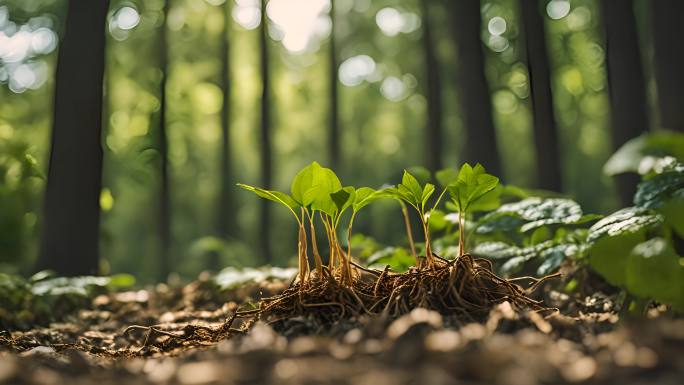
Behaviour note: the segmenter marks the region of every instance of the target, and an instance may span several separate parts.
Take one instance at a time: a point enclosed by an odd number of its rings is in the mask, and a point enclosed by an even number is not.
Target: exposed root
[[[312,276],[304,289],[298,281],[280,295],[262,299],[259,312],[265,320],[280,320],[293,317],[311,315],[324,322],[332,322],[345,318],[368,314],[383,314],[395,318],[417,307],[422,307],[469,320],[483,320],[494,305],[507,301],[522,309],[540,312],[550,312],[554,310],[529,297],[530,293],[536,289],[546,280],[558,276],[554,275],[532,280],[530,287],[526,289],[510,280],[499,277],[492,271],[491,262],[485,259],[476,259],[466,254],[451,262],[435,255],[433,267],[427,266],[421,269],[414,268],[405,273],[391,273],[388,268],[381,270],[371,270],[352,264],[355,268],[369,273],[362,277],[358,274],[350,285],[342,285],[330,275],[322,277]]]

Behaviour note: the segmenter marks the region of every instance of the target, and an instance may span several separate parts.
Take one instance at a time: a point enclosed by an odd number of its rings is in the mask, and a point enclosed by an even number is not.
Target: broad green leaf
[[[566,243],[558,243],[550,240],[528,247],[520,247],[502,242],[485,242],[478,245],[474,248],[473,253],[478,256],[499,260],[505,260],[500,269],[503,274],[510,274],[519,271],[528,262],[532,260],[539,260],[543,261],[538,271],[542,271],[546,272],[557,268],[564,260],[580,253],[580,246],[576,244]]]
[[[298,203],[291,197],[288,195],[279,191],[267,190],[257,187],[246,185],[247,184],[238,183],[237,186],[252,192],[261,197],[272,201],[280,203],[287,207],[291,210],[295,210],[299,207]]]
[[[502,232],[500,233],[518,232],[521,226],[527,222],[518,216],[507,213],[492,212],[479,220],[476,227],[475,232],[481,235],[496,233]]]
[[[565,225],[575,225],[598,219],[597,215],[583,215],[580,205],[570,199],[560,198],[547,198],[533,197],[516,202],[501,205],[497,210],[486,215],[480,219],[477,233],[484,234],[499,231],[511,231],[518,229],[523,233],[543,226],[560,224]]]
[[[644,164],[648,157],[653,158],[658,158],[666,156],[672,156],[680,160],[684,160],[684,134],[670,131],[660,131],[640,136],[627,142],[616,152],[612,155],[603,168],[604,173],[611,176],[629,172],[638,172],[643,174],[651,170]]]
[[[328,208],[335,205],[331,201],[330,194],[341,189],[342,185],[335,173],[330,169],[322,167],[316,162],[312,162],[311,164],[300,171],[295,177],[291,186],[291,191],[293,199],[301,205],[305,207],[309,207],[315,203],[319,208]]]
[[[444,229],[447,225],[446,215],[443,211],[439,210],[433,210],[428,213],[429,217],[429,225],[431,231],[439,231]]]
[[[353,186],[348,186],[331,194],[331,198],[334,203],[337,210],[336,215],[340,215],[354,203],[355,195],[355,190]]]
[[[680,193],[684,193],[684,165],[680,165],[673,170],[658,174],[644,180],[638,185],[634,200],[634,206],[648,208],[658,208],[664,205],[666,201],[670,199],[675,194]]]
[[[408,196],[411,195],[413,200],[412,203],[417,206],[420,205],[423,193],[423,189],[417,179],[406,170],[405,169],[402,179],[402,183],[398,187],[400,191]]]
[[[362,187],[356,190],[353,204],[353,209],[356,213],[362,208],[376,200],[383,198],[382,194],[375,190],[371,188],[367,187]]]
[[[600,220],[591,227],[587,239],[588,243],[593,243],[602,238],[607,237],[613,237],[625,234],[641,232],[662,224],[663,220],[662,216],[654,213],[650,210],[636,207],[629,207],[620,210]]]
[[[306,207],[310,206],[313,201],[312,197],[307,197],[307,193],[312,187],[314,183],[314,174],[322,168],[317,162],[313,162],[298,172],[292,182],[291,187],[291,194],[293,199],[302,206]]]
[[[608,236],[599,238],[591,244],[589,251],[589,262],[593,269],[605,278],[611,284],[624,287],[626,282],[625,270],[627,258],[634,247],[645,240],[645,229],[641,228],[636,231],[620,233],[614,236]]]
[[[684,310],[684,265],[679,263],[680,258],[668,241],[662,238],[655,238],[639,244],[633,249],[627,260],[625,269],[626,273],[626,289],[640,297],[652,298],[664,303],[670,304],[680,310]]]
[[[663,206],[660,210],[666,221],[680,237],[684,239],[684,190],[680,193],[678,193]]]
[[[461,167],[457,180],[448,186],[448,190],[459,211],[464,212],[468,210],[470,205],[495,188],[500,180],[492,175],[486,174],[483,167],[478,163],[473,169],[467,162]]]
[[[421,208],[424,209],[426,204],[430,197],[434,192],[436,187],[432,184],[428,183],[424,186],[421,197]]]
[[[469,206],[468,211],[472,213],[475,212],[492,211],[497,209],[501,204],[500,197],[505,188],[501,185],[498,185],[492,190],[486,193],[481,197],[474,202]]]

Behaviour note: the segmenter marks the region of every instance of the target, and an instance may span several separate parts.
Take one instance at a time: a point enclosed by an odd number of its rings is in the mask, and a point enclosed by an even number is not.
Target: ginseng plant
[[[367,188],[361,188],[357,191],[351,186],[342,188],[340,180],[332,170],[321,166],[316,161],[298,172],[291,185],[291,195],[277,191],[268,190],[239,183],[238,186],[253,192],[259,196],[282,204],[289,209],[297,221],[299,228],[298,250],[299,278],[301,285],[305,286],[310,274],[307,250],[307,221],[317,277],[322,278],[325,273],[334,274],[338,267],[341,275],[340,281],[344,284],[350,285],[353,277],[350,256],[350,244],[346,254],[340,245],[337,230],[342,216],[347,209],[352,208],[352,215],[347,232],[350,238],[353,220],[359,210],[366,205],[376,199],[374,190]],[[326,236],[330,247],[329,264],[325,267],[319,252],[316,238],[315,221],[317,212],[326,230]]]
[[[427,267],[434,267],[434,258],[431,247],[429,225],[429,215],[439,202],[444,193],[442,193],[430,211],[426,211],[426,206],[429,199],[435,191],[435,187],[432,183],[427,183],[422,187],[417,179],[407,171],[405,169],[401,182],[394,187],[389,187],[382,190],[377,194],[381,197],[390,198],[398,200],[402,205],[407,204],[415,209],[419,215],[424,235]],[[402,210],[406,221],[408,221],[406,211]],[[407,224],[407,231],[410,238],[410,228]]]
[[[495,190],[499,182],[498,178],[485,172],[485,168],[479,163],[472,167],[469,163],[465,163],[458,172],[452,169],[448,169],[437,172],[437,178],[441,185],[445,186],[459,215],[459,256],[465,255],[465,234],[466,216],[468,212],[475,211],[479,207],[489,205],[492,198],[498,200],[498,195]]]

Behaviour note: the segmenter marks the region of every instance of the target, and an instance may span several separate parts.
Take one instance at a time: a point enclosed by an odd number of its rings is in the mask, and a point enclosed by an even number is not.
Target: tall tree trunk
[[[472,163],[480,162],[493,174],[501,175],[501,164],[496,141],[496,133],[493,121],[490,94],[484,70],[484,55],[481,40],[481,15],[480,10],[481,4],[479,0],[450,0],[446,2],[449,11],[455,39],[458,45],[458,84],[460,88],[460,105],[464,119],[465,131],[467,136],[462,160]]]
[[[613,149],[616,149],[629,140],[640,135],[648,129],[649,122],[644,78],[634,12],[633,7],[633,1],[612,1],[602,1],[603,20],[605,27],[607,59],[607,70],[611,109],[611,129]],[[631,205],[639,178],[635,173],[617,176],[616,181],[619,195],[623,205]]]
[[[220,75],[219,84],[223,94],[223,101],[221,115],[221,132],[220,163],[220,185],[218,201],[217,224],[216,232],[219,237],[228,238],[236,236],[236,231],[237,227],[234,209],[234,188],[231,178],[231,158],[230,131],[230,108],[231,104],[230,91],[230,60],[229,56],[230,52],[229,41],[230,19],[231,1],[225,1],[225,8],[221,8],[223,13],[224,25],[224,32],[221,37],[220,42],[220,50],[222,66]],[[212,266],[214,270],[220,266]]]
[[[538,187],[554,191],[562,191],[562,171],[558,140],[558,131],[555,119],[550,80],[550,67],[547,52],[544,23],[538,0],[521,0],[521,14],[523,23],[531,90],[531,100],[533,109],[534,131],[534,137],[538,183]]]
[[[684,1],[678,0],[651,0],[654,59],[654,71],[657,84],[658,104],[660,115],[660,127],[668,129],[684,132],[684,53],[678,43],[684,34],[684,25],[681,20],[684,13]]]
[[[164,21],[160,30],[160,50],[159,54],[160,66],[162,74],[159,87],[160,99],[159,122],[157,143],[159,151],[160,163],[160,176],[158,218],[158,227],[160,243],[159,257],[159,277],[160,281],[166,281],[171,269],[170,265],[171,227],[170,188],[168,156],[167,115],[167,85],[169,69],[168,40],[168,31],[167,22],[170,6],[170,0],[165,0],[163,9]]]
[[[99,199],[101,187],[103,151],[101,145],[104,65],[105,61],[105,24],[109,1],[71,0],[68,6],[65,33],[59,50],[56,75],[55,103],[50,156],[45,196],[44,211],[45,216],[37,269],[51,269],[62,275],[73,275],[97,274],[99,262],[99,220],[100,214]]]
[[[267,0],[261,0],[260,50],[261,54],[260,66],[262,81],[261,116],[260,134],[260,146],[261,162],[260,166],[261,184],[264,188],[271,189],[272,181],[272,151],[270,125],[270,104],[269,91],[270,87],[269,70],[268,31],[266,10]],[[272,261],[272,255],[270,235],[270,205],[267,200],[261,200],[260,215],[260,229],[263,256],[267,262]]]
[[[329,91],[330,111],[330,127],[329,138],[330,167],[339,172],[338,168],[340,164],[340,144],[338,94],[338,65],[335,30],[335,10],[334,1],[331,1],[330,15],[331,21],[331,28],[329,46],[329,79],[330,87]]]
[[[441,83],[439,73],[439,67],[434,48],[435,46],[432,35],[429,0],[421,0],[423,35],[424,61],[426,73],[427,121],[426,119],[427,131],[425,143],[425,160],[427,168],[433,172],[442,168],[442,146],[443,138],[442,129],[443,123],[442,106]]]

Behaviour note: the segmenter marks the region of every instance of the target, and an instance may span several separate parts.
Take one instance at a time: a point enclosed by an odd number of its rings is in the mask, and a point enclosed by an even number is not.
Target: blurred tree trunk
[[[681,19],[684,14],[684,0],[654,0],[650,2],[652,9],[652,22],[654,57],[654,70],[657,83],[658,101],[658,106],[660,114],[660,127],[668,129],[684,132],[684,52],[678,44],[684,33],[684,24]]]
[[[492,174],[501,175],[501,167],[499,154],[496,141],[496,133],[493,121],[490,94],[484,70],[485,66],[481,40],[481,16],[480,9],[481,5],[479,0],[450,0],[446,2],[450,16],[453,32],[458,48],[458,84],[460,88],[460,97],[461,111],[464,116],[464,124],[467,137],[462,158],[463,162],[482,163]]]
[[[235,188],[231,179],[232,175],[231,168],[230,115],[231,100],[230,83],[230,51],[229,42],[230,20],[230,13],[233,2],[227,0],[221,9],[223,13],[224,27],[224,31],[220,40],[220,52],[222,65],[220,72],[219,86],[222,90],[223,98],[221,116],[221,132],[220,163],[220,185],[218,201],[217,224],[217,233],[219,237],[226,238],[236,237],[237,225],[235,216],[234,193]],[[220,266],[212,266],[214,270]]]
[[[68,5],[65,33],[60,44],[56,73],[55,102],[51,147],[44,206],[44,221],[37,269],[50,269],[67,276],[94,274],[98,273],[99,257],[99,221],[100,213],[99,200],[101,188],[103,153],[101,145],[104,65],[105,61],[105,25],[109,1],[71,0]]]
[[[435,52],[435,44],[433,40],[431,26],[429,0],[421,0],[422,15],[424,59],[426,80],[427,114],[427,133],[425,143],[425,160],[427,168],[433,172],[442,169],[442,146],[443,138],[442,131],[443,121],[442,108],[441,85],[439,73],[439,67]]]
[[[260,148],[261,162],[260,166],[261,184],[263,188],[270,189],[272,184],[272,154],[270,118],[270,105],[269,90],[270,86],[269,71],[268,32],[266,9],[267,4],[267,0],[261,0],[260,48],[261,55],[260,66],[262,81],[261,116],[260,135]],[[261,199],[259,230],[261,237],[263,258],[268,262],[272,261],[272,252],[270,242],[270,205],[268,201]]]
[[[158,227],[160,244],[159,257],[159,275],[158,279],[161,281],[166,281],[171,269],[170,264],[171,228],[169,167],[168,162],[167,111],[167,83],[169,71],[168,38],[168,31],[167,22],[170,6],[170,0],[165,0],[163,9],[164,21],[160,30],[160,47],[159,58],[161,71],[162,75],[160,81],[160,99],[159,122],[157,142],[159,151],[160,165],[160,176],[158,218]]]
[[[521,14],[524,31],[531,90],[531,100],[533,109],[534,131],[534,136],[538,183],[538,187],[554,191],[562,191],[562,171],[558,140],[558,131],[554,115],[554,111],[550,80],[550,67],[547,52],[544,23],[538,0],[521,0]]]
[[[613,148],[617,149],[628,140],[638,136],[647,130],[649,125],[645,85],[635,18],[633,7],[633,1],[614,1],[602,1],[603,21],[605,26],[608,82],[611,108],[611,131]],[[638,175],[632,173],[616,176],[616,182],[620,198],[623,205],[631,205],[639,179]]]
[[[331,21],[331,28],[329,45],[329,73],[330,93],[329,97],[330,103],[330,127],[329,137],[330,167],[339,172],[338,168],[340,163],[340,145],[339,122],[338,89],[338,66],[336,42],[335,31],[335,12],[334,1],[331,1],[330,15]]]

